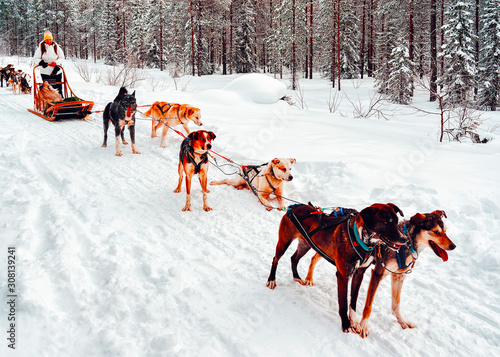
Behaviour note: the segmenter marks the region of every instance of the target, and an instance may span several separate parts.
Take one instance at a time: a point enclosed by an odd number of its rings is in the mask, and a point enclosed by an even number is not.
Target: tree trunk
[[[160,71],[163,71],[163,24],[162,13],[163,15],[162,6],[162,1],[160,1],[159,22],[159,33],[160,31],[159,40],[160,53],[159,55],[160,67]]]
[[[305,48],[306,48],[305,54],[304,73],[304,78],[308,79],[309,77],[309,54],[308,50],[309,46],[309,42],[310,38],[306,35],[306,44]],[[309,5],[306,5],[304,9],[305,17],[305,21],[304,28],[308,28],[309,10]]]
[[[440,49],[441,53],[443,51],[444,41],[444,28],[443,30],[444,22],[444,6],[445,0],[441,0],[441,7],[440,32],[441,37],[440,42]],[[440,62],[441,71],[441,75],[445,74],[444,73],[444,59],[445,58],[441,57]]]
[[[221,74],[226,75],[227,73],[227,54],[226,35],[226,28],[224,25],[222,35],[222,61],[223,73]]]
[[[479,14],[480,4],[480,0],[476,0],[476,4],[475,15],[476,19],[475,20],[475,32],[476,36],[475,45],[475,62],[476,68],[479,64],[479,26],[480,18]],[[478,90],[477,81],[474,87],[474,96],[476,99],[478,92]]]
[[[295,25],[295,14],[296,10],[295,5],[295,0],[292,0],[292,65],[291,63],[292,69],[292,90],[295,90],[297,85],[296,80],[297,82],[296,73],[296,52],[295,33],[296,30]]]
[[[197,19],[198,25],[197,23],[198,28],[197,49],[197,75],[201,77],[202,69],[201,71],[202,55],[202,40],[201,36],[202,30],[201,22],[202,14],[202,4],[201,0],[198,0],[198,14]]]
[[[335,88],[336,78],[336,35],[335,26],[336,28],[335,20],[333,20],[332,23],[332,41],[331,46],[332,50],[331,65],[331,72],[332,88]],[[334,6],[333,10],[332,19],[336,19],[336,11]]]
[[[123,23],[122,28],[122,32],[123,36],[122,40],[123,50],[124,62],[125,64],[128,58],[128,57],[126,49],[126,27],[125,8],[125,0],[123,0],[122,5],[122,21]]]
[[[195,76],[195,59],[194,40],[194,21],[193,10],[194,12],[193,5],[193,0],[190,0],[190,15],[191,35],[191,60],[192,72],[192,76]]]
[[[309,78],[312,79],[313,77],[313,0],[311,0],[310,3],[310,29],[309,38],[310,36],[309,45],[310,45],[309,52]]]
[[[233,1],[231,1],[230,6],[230,31],[229,50],[230,57],[229,66],[229,71],[231,75],[233,72],[233,25]]]
[[[338,89],[340,92],[341,88],[341,66],[340,45],[341,41],[340,30],[340,0],[337,0],[337,63],[338,83]]]
[[[414,33],[413,12],[413,0],[410,0],[410,4],[409,25],[409,59],[412,65],[413,70],[414,68],[413,64],[414,60]],[[413,87],[413,76],[412,78],[412,89]],[[413,89],[411,95],[412,97],[413,95]]]
[[[365,40],[365,31],[366,25],[365,27],[366,15],[366,0],[363,0],[362,11],[362,23],[361,34],[360,55],[360,67],[359,65],[361,79],[363,79],[364,74],[364,70]]]
[[[430,101],[432,102],[436,101],[437,85],[436,83],[437,79],[437,56],[436,19],[436,0],[431,0],[430,29],[430,48],[431,66],[430,73],[431,71],[430,80]]]
[[[374,42],[374,7],[373,0],[370,0],[369,24],[369,32],[368,57],[368,61],[367,66],[368,76],[371,77],[373,76],[374,68]]]

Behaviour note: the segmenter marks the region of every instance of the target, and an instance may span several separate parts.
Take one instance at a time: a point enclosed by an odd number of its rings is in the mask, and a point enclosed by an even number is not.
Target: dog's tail
[[[154,102],[150,108],[144,113],[147,116],[151,116],[151,114],[153,110],[159,102],[157,101],[155,102]]]

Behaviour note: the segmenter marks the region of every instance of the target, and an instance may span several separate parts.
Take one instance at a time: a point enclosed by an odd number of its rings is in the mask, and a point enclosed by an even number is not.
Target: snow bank
[[[286,95],[286,85],[283,83],[266,75],[254,73],[255,74],[247,74],[237,78],[225,86],[223,90],[240,94],[244,98],[249,98],[254,102],[260,104],[271,104],[275,103]]]

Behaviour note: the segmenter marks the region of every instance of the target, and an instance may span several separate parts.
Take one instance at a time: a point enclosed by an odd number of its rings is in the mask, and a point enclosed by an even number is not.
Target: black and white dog
[[[110,121],[114,125],[115,129],[116,152],[116,156],[122,156],[120,144],[120,136],[124,145],[128,144],[124,138],[124,129],[126,124],[129,128],[132,151],[135,154],[141,154],[135,147],[135,114],[137,106],[135,95],[135,90],[132,94],[128,94],[126,87],[121,87],[118,95],[113,102],[107,104],[104,111],[103,117],[104,139],[102,147],[107,147],[107,133]]]

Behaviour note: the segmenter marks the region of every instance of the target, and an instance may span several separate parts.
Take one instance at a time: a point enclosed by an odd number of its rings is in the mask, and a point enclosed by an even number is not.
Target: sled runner
[[[53,86],[61,84],[63,101],[61,102],[46,102],[40,98],[40,87],[44,82],[37,82],[36,72],[35,72],[39,65],[36,65],[33,70],[33,84],[34,106],[34,110],[27,109],[32,113],[50,121],[66,119],[86,119],[91,113],[94,103],[93,101],[86,101],[78,97],[72,90],[67,81],[66,75],[63,67],[59,66],[62,72],[61,78],[61,82],[49,81],[49,84]]]

